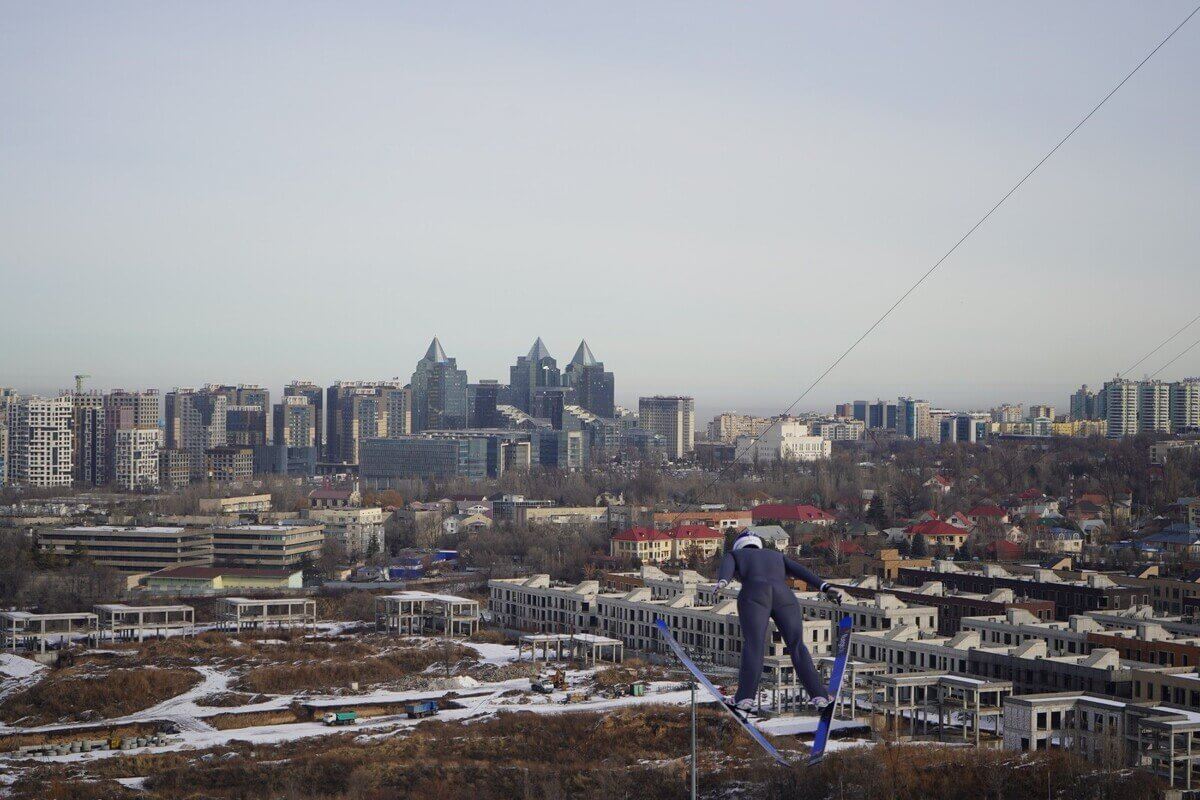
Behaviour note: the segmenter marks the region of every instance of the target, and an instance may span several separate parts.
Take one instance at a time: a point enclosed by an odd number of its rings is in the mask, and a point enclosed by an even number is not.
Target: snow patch
[[[21,678],[28,677],[46,669],[44,665],[29,659],[9,653],[0,653],[0,673],[11,678]]]

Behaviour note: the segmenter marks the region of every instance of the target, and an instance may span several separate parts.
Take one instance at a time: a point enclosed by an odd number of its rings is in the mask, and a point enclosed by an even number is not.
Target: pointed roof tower
[[[540,361],[545,358],[551,358],[550,353],[539,335],[527,355],[527,359],[531,361]]]
[[[583,367],[596,365],[598,363],[588,345],[586,340],[581,340],[581,342],[570,363],[570,364]]]
[[[435,335],[423,359],[433,363],[447,363],[449,359],[447,357],[438,338]]]

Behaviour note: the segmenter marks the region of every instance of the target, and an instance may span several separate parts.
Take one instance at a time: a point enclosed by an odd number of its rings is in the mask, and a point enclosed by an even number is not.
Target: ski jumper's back
[[[780,552],[772,549],[742,548],[728,553],[724,556],[718,578],[727,581],[737,579],[743,584],[758,583],[768,583],[787,586],[788,578],[797,578],[804,581],[812,590],[816,590],[822,583],[819,577],[806,567],[786,557]]]

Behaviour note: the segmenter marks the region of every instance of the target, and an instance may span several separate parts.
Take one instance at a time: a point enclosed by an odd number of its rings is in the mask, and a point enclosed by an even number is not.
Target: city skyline
[[[540,334],[562,364],[583,336],[619,374],[619,401],[657,393],[691,394],[705,408],[773,413],[783,408],[1187,10],[1167,1],[1151,8],[1019,4],[981,10],[946,5],[927,15],[881,4],[870,10],[734,5],[687,17],[689,35],[680,37],[678,8],[552,9],[471,4],[454,14],[367,4],[368,13],[335,15],[315,4],[214,10],[199,7],[76,9],[14,6],[0,63],[0,101],[20,123],[0,143],[0,266],[15,302],[0,317],[0,340],[22,343],[4,356],[2,384],[46,392],[84,371],[104,386],[185,386],[209,375],[279,387],[288,380],[408,374],[413,354],[436,332],[471,375],[503,378],[512,358]],[[1063,391],[1122,370],[1195,313],[1187,291],[1200,234],[1192,222],[1198,161],[1189,139],[1200,110],[1178,100],[1200,68],[1194,30],[1184,30],[1178,47],[1165,48],[986,226],[803,403],[814,410],[855,396],[919,394],[946,406],[981,407],[1004,400],[1061,403]],[[498,314],[524,302],[537,309],[538,324],[496,325]],[[1141,314],[1135,325],[1105,325],[1114,294]],[[1144,366],[1151,373],[1183,348],[1188,336]],[[1181,376],[1200,371],[1198,349],[1175,366]],[[1068,299],[1075,315],[1043,313],[1055,299]]]
[[[1070,397],[1082,384],[1098,390],[1116,375],[1086,377],[1076,384],[1050,387],[1047,392],[1037,393],[1031,388],[1025,390],[1025,396],[999,395],[973,403],[955,403],[944,399],[956,393],[926,388],[914,381],[906,383],[905,388],[889,392],[871,388],[853,395],[842,390],[835,380],[824,391],[832,397],[831,402],[802,401],[790,413],[823,413],[841,403],[856,400],[874,401],[880,399],[891,402],[902,396],[920,397],[936,408],[947,408],[957,411],[985,411],[1009,403],[1025,406],[1047,404],[1066,412],[1070,406]],[[322,388],[340,381],[398,381],[408,385],[414,367],[399,365],[392,375],[383,371],[362,375],[331,374],[328,378],[306,374],[288,376],[278,383],[269,383],[252,375],[234,380],[218,370],[218,375],[170,385],[154,385],[147,382],[107,383],[102,375],[88,375],[83,389],[101,391],[155,389],[165,394],[172,390],[224,384],[264,387],[275,398],[283,397],[283,389],[292,383],[311,381]],[[723,403],[716,397],[707,397],[663,387],[656,391],[639,391],[624,385],[625,368],[613,366],[607,358],[601,356],[597,360],[617,375],[615,394],[617,405],[636,412],[640,398],[658,394],[676,394],[695,398],[697,420],[707,420],[720,413],[731,412],[771,417],[782,414],[794,398],[781,400],[779,406],[733,401]],[[507,386],[513,359],[526,356],[528,345],[509,354],[508,364],[493,374],[476,372],[453,356],[456,348],[445,348],[473,384],[481,380],[495,380]],[[24,387],[18,382],[0,383],[23,394],[53,397],[70,390],[71,376],[66,376],[59,386]],[[585,343],[591,351],[596,349],[586,337],[576,340],[575,346],[556,348],[545,344],[544,337],[536,335],[532,339],[559,362],[560,370],[565,368],[571,356],[559,357],[561,353],[574,352]],[[1159,376],[1159,380],[1173,381],[1194,378],[1194,374],[1181,372],[1173,365],[1172,373]],[[428,336],[410,364],[414,365],[432,345]],[[1145,375],[1127,376],[1138,381],[1149,375]],[[923,385],[937,387],[939,381]],[[953,388],[953,384],[943,384],[943,388]],[[439,335],[431,338],[441,344]]]

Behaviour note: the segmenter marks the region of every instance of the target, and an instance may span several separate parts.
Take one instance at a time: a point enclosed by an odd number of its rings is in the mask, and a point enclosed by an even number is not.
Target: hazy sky
[[[67,386],[75,372],[91,372],[93,387],[198,385],[206,381],[257,382],[276,388],[289,380],[407,376],[435,333],[472,378],[507,378],[507,367],[540,334],[563,364],[583,337],[616,374],[619,403],[650,393],[693,393],[703,414],[724,408],[768,412],[786,405],[1190,10],[1191,1],[1011,3],[508,3],[288,3],[0,3],[0,384],[40,392]],[[985,405],[1004,400],[1064,403],[1072,386],[1110,377],[1200,311],[1200,17],[1183,29],[1037,176],[801,406],[911,393],[945,406]],[[1200,323],[1144,366],[1151,372],[1200,335]],[[1200,373],[1199,347],[1162,377]]]

